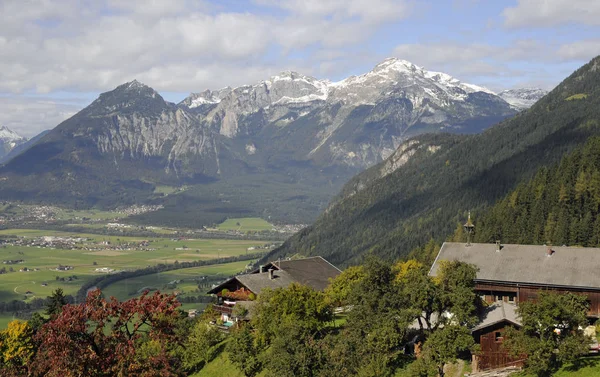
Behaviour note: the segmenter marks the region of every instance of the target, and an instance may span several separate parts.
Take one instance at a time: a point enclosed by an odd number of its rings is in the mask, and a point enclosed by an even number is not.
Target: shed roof
[[[491,305],[484,310],[480,317],[480,321],[472,330],[473,332],[502,322],[507,321],[520,327],[521,323],[519,316],[516,310],[517,308],[515,304],[505,303],[501,301]]]
[[[477,275],[477,280],[482,281],[519,283],[536,285],[600,289],[600,248],[592,248],[557,246],[552,247],[552,255],[548,256],[547,247],[540,245],[520,245],[510,244],[502,245],[501,250],[497,252],[497,246],[493,244],[478,243],[467,246],[463,243],[446,242],[442,246],[430,271],[430,276],[437,276],[441,260],[452,261],[456,260],[472,264],[479,268]]]

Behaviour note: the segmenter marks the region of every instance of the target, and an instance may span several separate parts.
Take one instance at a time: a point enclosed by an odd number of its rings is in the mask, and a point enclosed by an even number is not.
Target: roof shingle
[[[547,256],[547,247],[539,245],[525,245],[505,244],[498,252],[495,244],[485,244],[479,243],[467,246],[463,243],[446,242],[442,246],[438,255],[430,271],[430,276],[436,276],[441,260],[451,261],[456,260],[472,264],[479,268],[477,275],[477,280],[489,281],[521,283],[538,285],[600,289],[600,248],[592,248],[557,246],[552,247],[552,256]]]

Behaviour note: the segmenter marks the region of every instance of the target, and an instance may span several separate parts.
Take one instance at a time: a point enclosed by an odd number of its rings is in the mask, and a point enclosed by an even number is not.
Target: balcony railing
[[[232,314],[233,310],[233,308],[228,306],[222,305],[213,305],[213,308],[217,311],[224,314]]]

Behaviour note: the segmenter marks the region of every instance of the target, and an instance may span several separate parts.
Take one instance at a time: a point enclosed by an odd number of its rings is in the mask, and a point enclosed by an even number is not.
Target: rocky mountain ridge
[[[26,142],[28,139],[18,134],[7,127],[3,126],[0,126],[0,159],[9,154],[13,149]]]
[[[257,197],[272,189],[274,181],[283,185],[278,195],[303,201],[308,215],[293,221],[305,223],[311,221],[348,179],[358,172],[388,158],[404,142],[412,136],[429,132],[476,133],[516,113],[510,105],[487,89],[462,82],[444,73],[430,72],[405,60],[387,59],[369,72],[334,83],[289,71],[283,72],[257,84],[192,94],[177,105],[166,101],[153,89],[135,80],[102,94],[87,107],[46,134],[32,146],[0,168],[0,179],[4,180],[2,195],[22,200],[32,197],[42,200],[80,201],[84,203],[130,204],[156,197],[152,193],[156,185],[192,185],[188,192],[203,198],[210,184],[217,184],[219,196],[239,189],[239,180],[256,182],[252,189]],[[239,195],[232,195],[233,200],[219,197],[218,201],[239,211],[247,211],[248,202],[239,203]],[[261,215],[288,216],[271,212],[280,205],[268,194],[268,209],[262,208]],[[301,195],[287,195],[301,187]],[[214,208],[215,214],[227,210]]]
[[[504,90],[497,95],[510,104],[515,110],[521,111],[529,108],[548,93],[548,91],[543,89],[537,88],[521,88],[517,89]]]

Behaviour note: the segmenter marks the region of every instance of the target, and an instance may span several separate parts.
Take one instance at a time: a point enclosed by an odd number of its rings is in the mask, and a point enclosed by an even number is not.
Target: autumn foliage
[[[179,305],[174,295],[167,295],[157,292],[152,295],[144,294],[140,297],[121,302],[113,298],[105,300],[98,289],[90,292],[85,303],[78,305],[65,305],[60,313],[47,323],[43,325],[34,337],[39,348],[29,366],[29,374],[35,376],[62,377],[81,376],[181,376],[179,361],[174,355],[181,342],[174,329],[179,316],[177,309]]]

